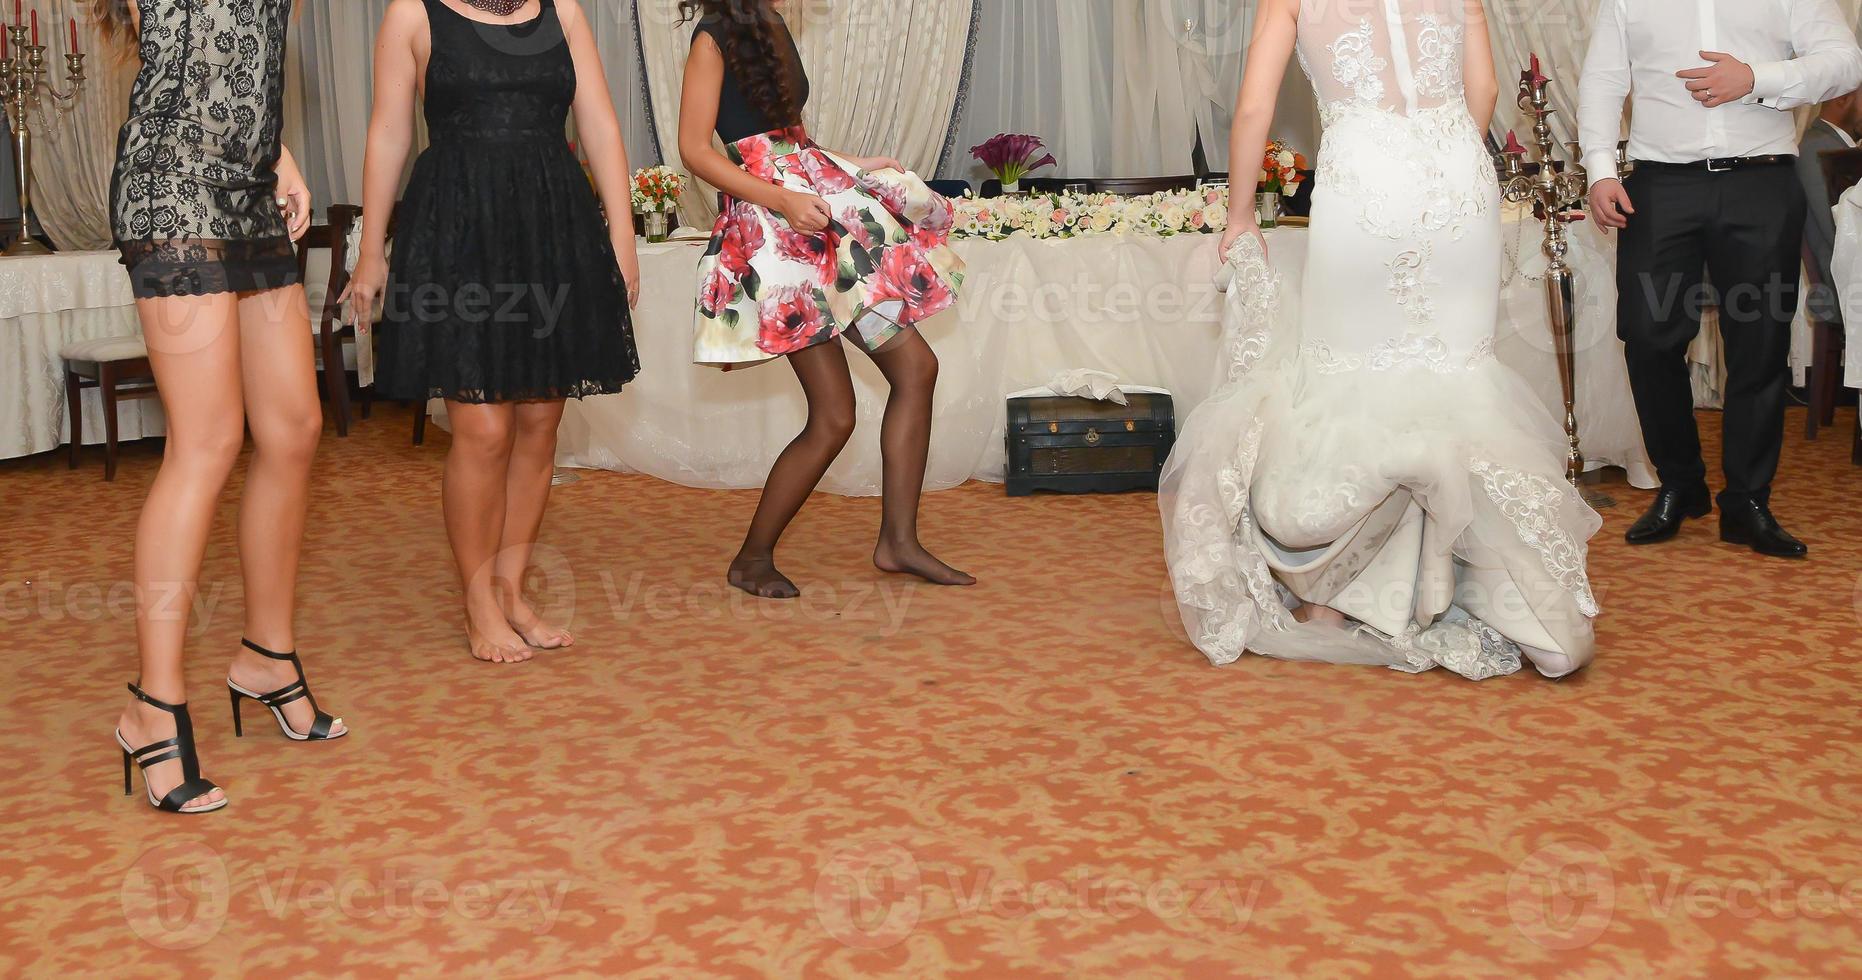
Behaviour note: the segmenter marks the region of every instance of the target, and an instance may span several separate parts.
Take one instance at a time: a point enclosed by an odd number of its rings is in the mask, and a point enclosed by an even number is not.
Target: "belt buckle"
[[[1724,158],[1717,160],[1709,158],[1706,162],[1706,168],[1709,173],[1717,173],[1728,172],[1734,169],[1734,160],[1730,158]]]

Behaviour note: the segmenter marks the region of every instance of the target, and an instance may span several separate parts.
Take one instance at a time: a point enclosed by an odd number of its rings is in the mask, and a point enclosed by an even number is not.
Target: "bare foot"
[[[935,557],[915,540],[902,545],[892,543],[882,539],[876,547],[873,560],[876,567],[887,572],[912,574],[938,585],[955,586],[970,586],[977,582],[973,576],[951,567]]]
[[[245,690],[258,694],[267,694],[295,685],[297,678],[296,668],[289,662],[264,657],[242,646],[234,654],[227,676],[229,682]],[[308,698],[302,698],[280,706],[287,722],[293,730],[302,733],[310,732],[315,723],[316,715]],[[330,737],[334,738],[345,733],[347,729],[339,718],[331,726]]]
[[[496,663],[520,663],[532,658],[533,650],[513,628],[495,602],[484,603],[492,608],[476,609],[470,601],[467,608],[469,647],[474,658],[482,661]]]
[[[142,703],[132,697],[130,704],[119,718],[117,729],[132,751],[157,742],[176,738],[177,728],[172,714]],[[181,759],[175,758],[140,770],[155,798],[159,801],[183,782]],[[222,790],[216,788],[185,803],[183,812],[210,809],[224,804],[226,798]]]
[[[1343,613],[1326,606],[1306,602],[1293,611],[1294,618],[1301,623],[1324,625],[1342,628],[1348,626],[1348,619]]]
[[[574,645],[574,637],[569,630],[546,623],[523,597],[515,597],[509,600],[511,607],[506,613],[507,622],[522,640],[530,647],[547,650],[563,649]]]
[[[800,595],[800,589],[776,568],[772,557],[755,558],[739,555],[730,565],[727,575],[728,582],[733,586],[758,597],[777,599],[793,599]]]

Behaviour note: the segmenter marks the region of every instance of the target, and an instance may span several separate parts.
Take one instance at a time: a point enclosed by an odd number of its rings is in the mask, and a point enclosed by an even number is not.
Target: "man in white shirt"
[[[1790,108],[1817,103],[1862,86],[1862,50],[1833,0],[1601,0],[1580,87],[1579,124],[1594,221],[1620,230],[1618,325],[1646,445],[1663,484],[1654,505],[1626,534],[1632,545],[1673,539],[1687,517],[1704,517],[1713,509],[1695,423],[1685,351],[1698,330],[1703,299],[1718,305],[1728,373],[1723,426],[1725,489],[1720,495],[1721,538],[1772,556],[1802,558],[1807,548],[1778,525],[1768,506],[1782,441],[1791,322],[1796,314],[1805,198],[1793,168],[1798,148]],[[1632,107],[1628,151],[1637,168],[1627,182],[1619,180],[1615,159],[1626,98]],[[1714,288],[1703,292],[1703,269]]]

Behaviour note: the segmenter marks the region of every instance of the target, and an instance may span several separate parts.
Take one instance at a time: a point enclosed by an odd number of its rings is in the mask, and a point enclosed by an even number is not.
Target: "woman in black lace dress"
[[[378,385],[390,398],[446,400],[453,435],[442,486],[445,520],[464,588],[469,649],[480,660],[511,663],[574,642],[566,628],[543,621],[520,590],[550,493],[557,432],[566,399],[616,392],[639,370],[628,314],[639,289],[628,164],[620,129],[588,21],[576,0],[393,0],[384,19],[375,57],[375,104],[366,153],[364,237],[350,295],[352,310],[383,304]],[[418,161],[399,208],[391,270],[386,259],[385,226],[412,142],[415,97],[423,98],[431,144]],[[564,125],[572,110],[601,201],[568,144]],[[603,225],[601,204],[615,220]]]
[[[295,656],[294,595],[312,459],[322,424],[311,351],[308,308],[298,278],[293,243],[310,224],[309,195],[297,167],[281,144],[285,43],[292,0],[141,0],[94,0],[106,32],[136,46],[142,62],[120,138],[111,197],[114,236],[130,277],[168,425],[164,458],[137,525],[134,574],[141,673],[117,730],[127,781],[131,762],[141,766],[149,801],[162,809],[198,814],[225,805],[223,793],[200,774],[183,685],[182,656],[192,599],[217,501],[250,428],[255,446],[240,507],[239,548],[244,585],[245,645],[233,655],[227,678],[236,703],[248,697],[270,709],[286,735],[301,742],[345,735],[341,722],[317,710]]]

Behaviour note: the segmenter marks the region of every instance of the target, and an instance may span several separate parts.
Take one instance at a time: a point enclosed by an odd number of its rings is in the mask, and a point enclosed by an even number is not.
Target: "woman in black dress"
[[[281,144],[285,43],[292,0],[125,0],[96,0],[100,23],[113,38],[134,39],[142,62],[120,138],[111,194],[113,233],[129,274],[166,418],[164,458],[137,525],[134,574],[141,675],[116,729],[128,790],[131,763],[141,766],[149,801],[160,809],[197,814],[225,806],[225,795],[201,775],[185,696],[182,661],[188,617],[217,500],[250,430],[255,446],[240,507],[239,546],[244,588],[245,641],[227,672],[235,709],[244,698],[261,702],[294,741],[323,740],[347,733],[340,721],[318,710],[295,654],[295,584],[307,505],[310,468],[322,423],[310,343],[309,315],[292,244],[310,225],[310,197],[294,161]]]
[[[355,311],[383,303],[378,386],[389,398],[446,400],[453,438],[445,469],[442,509],[464,589],[470,651],[479,660],[514,663],[574,642],[566,628],[542,620],[520,591],[550,493],[557,434],[566,399],[617,392],[639,370],[628,313],[639,293],[629,170],[621,133],[587,17],[575,0],[394,0],[385,17],[376,50],[374,104],[365,163],[364,237],[349,299]],[[391,270],[386,257],[386,223],[412,142],[416,97],[423,98],[431,143],[416,165],[398,212]],[[564,125],[572,110],[601,201],[568,144]],[[601,206],[615,219],[603,226]]]
[[[916,575],[938,585],[968,586],[976,579],[933,556],[918,540],[917,518],[929,447],[938,358],[913,326],[951,307],[963,282],[963,263],[948,246],[952,206],[891,157],[862,157],[830,151],[812,142],[801,122],[811,87],[798,50],[772,0],[679,0],[683,17],[698,19],[683,79],[679,145],[685,167],[727,195],[700,268],[694,349],[695,362],[732,368],[785,356],[809,402],[807,424],[773,464],[745,540],[726,572],[729,583],[760,598],[795,598],[800,589],[775,566],[774,552],[780,537],[851,436],[855,414],[854,391],[842,337],[861,349],[878,366],[891,388],[880,435],[883,460],[883,515],[872,561],[883,571]],[[727,144],[725,154],[713,148],[713,132]]]

